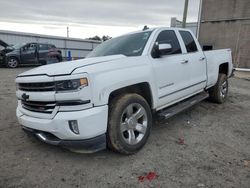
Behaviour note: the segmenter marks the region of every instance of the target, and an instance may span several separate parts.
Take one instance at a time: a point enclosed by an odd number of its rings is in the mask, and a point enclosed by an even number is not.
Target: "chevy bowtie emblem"
[[[25,93],[22,94],[22,98],[25,102],[26,101],[29,99],[29,95],[28,95]]]

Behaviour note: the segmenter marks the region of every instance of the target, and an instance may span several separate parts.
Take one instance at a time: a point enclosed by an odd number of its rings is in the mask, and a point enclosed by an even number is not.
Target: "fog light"
[[[68,122],[69,126],[72,132],[76,133],[74,134],[79,134],[78,124],[77,120],[71,120],[69,121]]]

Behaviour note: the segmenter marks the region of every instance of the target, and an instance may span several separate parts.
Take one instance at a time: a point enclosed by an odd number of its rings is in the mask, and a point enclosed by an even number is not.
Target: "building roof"
[[[49,35],[40,34],[30,33],[22,32],[12,31],[4,30],[0,30],[0,34],[7,34],[12,35],[25,36],[34,37],[43,38],[47,38],[63,40],[78,41],[84,42],[99,43],[97,44],[101,43],[101,41],[85,39],[77,38],[65,37]]]

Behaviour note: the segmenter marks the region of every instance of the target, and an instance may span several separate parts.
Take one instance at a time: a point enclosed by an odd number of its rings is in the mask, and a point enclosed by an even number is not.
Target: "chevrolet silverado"
[[[228,89],[228,79],[232,74],[233,67],[230,49],[215,50],[203,52],[196,38],[189,30],[174,28],[155,28],[131,33],[111,39],[97,46],[85,59],[57,64],[45,65],[20,74],[16,77],[18,105],[16,112],[17,117],[24,130],[34,135],[43,142],[68,148],[73,151],[83,151],[90,152],[102,150],[107,147],[124,154],[133,154],[142,148],[148,139],[152,125],[152,113],[164,118],[168,118],[185,109],[207,98],[217,103],[223,103],[227,97]]]

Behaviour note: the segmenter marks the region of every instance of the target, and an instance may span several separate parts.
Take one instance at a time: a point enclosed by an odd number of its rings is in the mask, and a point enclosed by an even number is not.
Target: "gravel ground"
[[[78,154],[56,147],[45,144],[32,137],[28,137],[22,130],[16,119],[15,113],[16,105],[14,77],[29,68],[8,69],[0,68],[0,187],[113,187],[167,187],[171,188],[180,187],[221,187],[250,188],[250,81],[246,79],[232,78],[230,82],[229,94],[227,102],[221,105],[214,104],[207,101],[202,102],[194,107],[168,120],[154,124],[149,140],[143,149],[135,155],[127,156],[120,155],[107,150],[93,154]],[[155,172],[158,176],[153,181],[145,180],[140,182],[137,177],[145,175],[149,172]],[[179,138],[184,139],[178,143]]]

